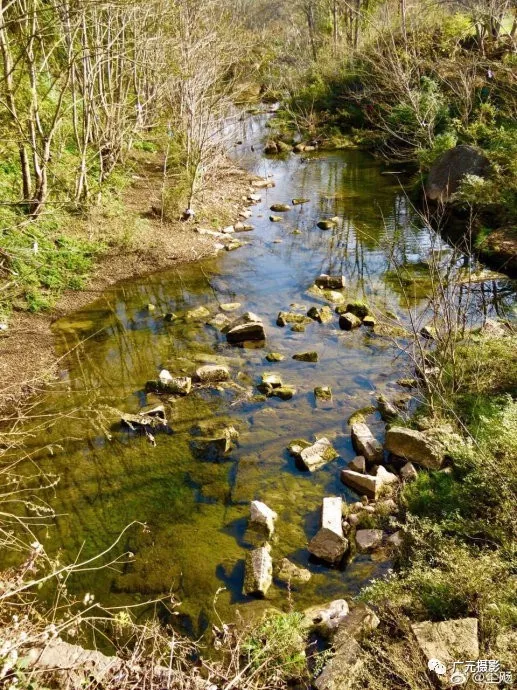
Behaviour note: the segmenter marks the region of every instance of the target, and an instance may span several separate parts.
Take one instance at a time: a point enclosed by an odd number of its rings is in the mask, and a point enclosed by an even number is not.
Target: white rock
[[[352,442],[355,450],[360,455],[364,457],[367,461],[372,463],[381,462],[383,458],[383,449],[381,444],[376,440],[368,426],[365,423],[360,422],[352,424],[351,429]]]
[[[275,522],[278,516],[276,512],[271,509],[263,502],[254,500],[250,505],[250,524],[257,527],[266,532],[268,537],[273,534],[275,527]]]
[[[325,497],[323,501],[321,521],[321,527],[333,531],[340,536],[343,536],[342,519],[342,497]]]

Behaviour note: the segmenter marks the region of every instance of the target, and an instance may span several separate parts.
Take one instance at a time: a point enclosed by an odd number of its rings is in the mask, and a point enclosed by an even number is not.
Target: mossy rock
[[[285,355],[282,354],[277,352],[271,352],[266,355],[266,360],[269,362],[280,362],[284,360],[285,360]]]
[[[332,390],[330,386],[318,386],[314,388],[314,394],[317,399],[325,401],[332,401]]]
[[[307,352],[294,354],[292,358],[297,361],[314,363],[318,362],[319,356],[316,351],[311,351]]]
[[[369,307],[366,303],[359,301],[355,301],[347,304],[346,311],[353,314],[362,320],[367,316],[370,315],[370,311]]]

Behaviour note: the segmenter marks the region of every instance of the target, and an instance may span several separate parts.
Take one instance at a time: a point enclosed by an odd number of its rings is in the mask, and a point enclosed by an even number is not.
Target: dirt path
[[[51,311],[37,314],[16,312],[11,319],[7,333],[0,340],[0,413],[14,415],[19,403],[45,386],[55,376],[56,364],[51,326],[55,320],[91,302],[109,286],[121,280],[165,269],[181,263],[196,261],[215,254],[219,239],[197,233],[194,228],[205,224],[210,227],[209,219],[217,217],[222,226],[236,222],[239,211],[243,207],[242,196],[248,193],[250,180],[249,174],[229,164],[205,189],[194,222],[164,221],[160,218],[162,171],[159,157],[153,155],[136,157],[132,162],[135,167],[132,185],[123,193],[123,218],[107,219],[94,212],[78,230],[91,238],[98,236],[113,245],[95,265],[85,290],[65,292]],[[124,236],[122,225],[140,228],[132,237]]]

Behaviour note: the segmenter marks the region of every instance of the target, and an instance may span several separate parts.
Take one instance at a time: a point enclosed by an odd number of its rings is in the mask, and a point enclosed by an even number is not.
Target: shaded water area
[[[444,244],[416,217],[402,190],[407,179],[360,151],[313,153],[304,158],[268,159],[250,149],[263,135],[263,119],[248,120],[242,143],[234,153],[251,172],[272,175],[277,187],[259,192],[263,201],[252,207],[254,232],[238,234],[248,245],[210,260],[118,284],[87,307],[54,324],[62,379],[44,397],[39,410],[62,413],[50,430],[31,439],[39,467],[61,478],[51,502],[60,517],[39,536],[50,553],[60,550],[63,561],[90,556],[107,548],[131,520],[147,524],[130,528],[112,555],[128,550],[135,555],[129,564],[72,576],[68,587],[79,594],[93,591],[103,604],[135,603],[172,592],[180,602],[178,623],[196,635],[214,618],[213,603],[218,588],[217,610],[224,621],[233,619],[237,609],[245,616],[269,606],[287,609],[290,597],[297,609],[324,600],[353,594],[371,578],[382,574],[389,565],[361,555],[341,570],[310,563],[306,545],[318,529],[321,502],[324,495],[340,495],[350,502],[358,498],[339,481],[340,472],[354,456],[346,421],[353,412],[372,403],[380,392],[392,397],[404,392],[395,381],[410,372],[409,361],[392,339],[364,327],[351,332],[340,331],[337,317],[329,324],[310,323],[302,334],[275,325],[278,311],[293,308],[302,313],[318,302],[306,292],[321,272],[347,276],[346,298],[367,300],[377,316],[393,311],[403,326],[408,324],[408,303],[415,311],[426,309],[429,287],[423,260]],[[156,434],[156,448],[143,436],[115,425],[107,436],[105,405],[134,413],[149,401],[144,384],[165,367],[174,374],[191,374],[200,363],[218,361],[229,365],[232,385],[196,390],[186,397],[166,402],[171,431]],[[265,602],[242,596],[247,518],[251,499],[261,499],[278,513],[273,560],[286,556],[311,570],[312,581],[291,590],[275,581]],[[265,348],[242,349],[228,346],[224,336],[206,323],[209,318],[189,318],[187,312],[203,305],[215,316],[221,303],[240,302],[242,306],[235,314],[250,310],[262,316],[268,333]],[[192,428],[196,423],[220,417],[231,420],[241,433],[237,447],[224,461],[212,462],[192,455]],[[293,438],[313,439],[316,434],[330,437],[341,457],[314,473],[302,472],[285,450]],[[514,302],[514,284],[503,279],[477,284],[475,298],[487,313],[502,311]],[[275,372],[298,390],[292,400],[251,400],[263,372]],[[310,200],[282,215],[282,222],[271,224],[269,208],[273,202],[288,202],[298,196]],[[401,290],[394,267],[403,263],[417,278]],[[313,394],[315,385],[331,385],[333,402],[317,404]],[[318,351],[318,363],[295,362],[291,355],[310,350]],[[338,215],[339,223],[330,232],[317,229],[317,220]],[[375,414],[368,421],[381,440],[384,425]],[[264,357],[271,350],[285,355],[285,361],[269,364]],[[162,315],[173,311],[179,318],[168,323]]]

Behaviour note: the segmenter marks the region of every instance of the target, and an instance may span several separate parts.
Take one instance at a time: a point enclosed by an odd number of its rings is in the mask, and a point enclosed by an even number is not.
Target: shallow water
[[[92,590],[103,604],[134,603],[170,593],[181,602],[179,624],[197,635],[214,617],[213,601],[218,589],[217,612],[226,620],[271,606],[287,608],[290,598],[298,608],[327,599],[349,595],[388,567],[363,555],[341,570],[309,563],[306,543],[317,532],[321,499],[328,494],[358,500],[339,481],[339,472],[354,457],[346,422],[351,413],[374,402],[377,393],[402,394],[395,380],[409,374],[409,364],[400,347],[364,328],[351,332],[340,331],[337,316],[331,324],[311,323],[303,334],[275,326],[277,314],[295,304],[307,309],[318,302],[305,293],[319,273],[343,273],[347,280],[346,297],[365,299],[379,316],[392,311],[407,325],[408,307],[425,312],[430,283],[421,263],[431,251],[447,247],[415,215],[402,190],[409,177],[396,174],[363,152],[347,151],[271,160],[251,151],[263,134],[262,117],[246,122],[243,143],[234,153],[250,171],[274,177],[276,188],[260,191],[263,201],[252,208],[254,231],[237,235],[249,245],[211,260],[117,284],[88,307],[55,323],[55,337],[61,355],[61,382],[42,399],[40,409],[62,413],[51,429],[31,439],[38,463],[44,471],[61,477],[51,502],[60,516],[40,536],[49,552],[61,551],[62,560],[90,556],[106,549],[132,520],[146,524],[131,527],[111,555],[131,550],[135,558],[127,564],[72,576],[68,587],[79,594]],[[164,367],[175,373],[191,373],[200,363],[216,356],[227,358],[235,387],[199,391],[168,404],[171,432],[157,434],[155,448],[143,436],[115,426],[106,434],[104,405],[135,413],[147,401],[143,386]],[[312,580],[289,593],[276,581],[264,603],[241,595],[249,502],[255,498],[264,501],[279,514],[273,549],[274,560],[286,555],[313,572]],[[268,343],[260,350],[228,347],[225,338],[201,319],[185,319],[186,311],[204,304],[214,315],[224,302],[237,302],[265,319]],[[208,462],[193,456],[190,445],[193,424],[220,416],[231,419],[240,432],[239,445],[224,462]],[[316,433],[330,437],[341,457],[312,474],[299,470],[284,449],[293,438],[313,439]],[[278,373],[298,390],[291,401],[252,402],[248,395],[266,370]],[[503,310],[514,302],[514,286],[507,280],[479,283],[475,297],[487,313]],[[269,205],[304,196],[311,201],[283,215],[282,223],[269,222]],[[312,391],[315,385],[331,385],[333,404],[316,405]],[[418,279],[401,289],[395,267],[403,262]],[[320,217],[340,216],[338,226],[330,232],[315,228]],[[293,353],[317,350],[318,364],[295,362]],[[271,364],[264,359],[270,350],[284,353],[285,361]],[[381,439],[383,425],[374,414],[368,422]],[[172,311],[180,318],[168,324],[162,317]]]

